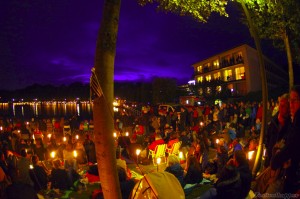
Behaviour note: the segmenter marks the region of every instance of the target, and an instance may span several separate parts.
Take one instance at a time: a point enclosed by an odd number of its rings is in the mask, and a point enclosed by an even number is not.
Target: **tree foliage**
[[[247,6],[252,14],[254,23],[257,27],[258,33],[261,38],[273,40],[276,47],[285,48],[283,41],[286,34],[288,36],[293,56],[293,60],[300,63],[300,53],[299,49],[300,37],[300,1],[290,0],[253,0],[247,0]]]
[[[147,4],[148,3],[156,3],[157,5],[157,9],[161,11],[170,12],[176,13],[177,14],[181,16],[190,16],[200,22],[207,22],[208,19],[213,12],[219,13],[222,16],[228,16],[227,12],[226,11],[227,0],[138,0],[139,4],[143,6]]]

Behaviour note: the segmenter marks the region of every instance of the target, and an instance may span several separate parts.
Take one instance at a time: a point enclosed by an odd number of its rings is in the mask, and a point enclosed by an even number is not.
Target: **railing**
[[[236,65],[241,64],[245,63],[244,62],[242,58],[241,59],[231,60],[233,61],[229,61],[223,60],[225,61],[221,62],[219,67],[218,68],[214,67],[204,67],[202,71],[194,71],[194,74],[197,75],[202,74],[213,71],[223,69],[221,68],[225,68],[227,67]]]

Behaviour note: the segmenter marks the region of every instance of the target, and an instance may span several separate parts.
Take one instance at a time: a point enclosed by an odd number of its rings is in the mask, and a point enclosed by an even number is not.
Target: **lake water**
[[[93,104],[88,101],[46,101],[42,102],[40,101],[38,102],[20,102],[0,103],[0,116],[10,118],[28,119],[33,118],[57,118],[64,117],[69,118],[75,115],[83,119],[92,119],[92,112]]]

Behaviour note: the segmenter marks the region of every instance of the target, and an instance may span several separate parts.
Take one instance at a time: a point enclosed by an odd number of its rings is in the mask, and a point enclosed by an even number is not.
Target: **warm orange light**
[[[54,152],[56,151],[52,151],[50,154],[51,158],[55,158],[56,153]]]
[[[249,151],[248,154],[248,158],[250,161],[253,157],[254,151]]]
[[[160,164],[161,162],[161,158],[157,158],[157,164]]]
[[[183,152],[180,151],[179,154],[179,158],[182,159],[183,157]]]
[[[140,154],[141,150],[140,149],[136,149],[136,152],[137,156]]]
[[[73,156],[76,158],[78,155],[76,150],[73,151]]]

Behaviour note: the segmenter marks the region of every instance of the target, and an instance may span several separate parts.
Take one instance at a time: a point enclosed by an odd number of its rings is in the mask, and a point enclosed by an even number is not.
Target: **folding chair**
[[[155,167],[157,164],[157,162],[156,162],[158,158],[162,158],[164,159],[164,163],[166,163],[166,157],[165,153],[166,153],[167,144],[159,144],[161,145],[157,145],[155,148],[155,150],[149,150],[148,159],[151,154],[152,158],[153,164]]]
[[[179,155],[179,150],[181,146],[182,142],[180,140],[179,142],[175,142],[169,150],[167,147],[166,152],[169,156],[170,155]]]

